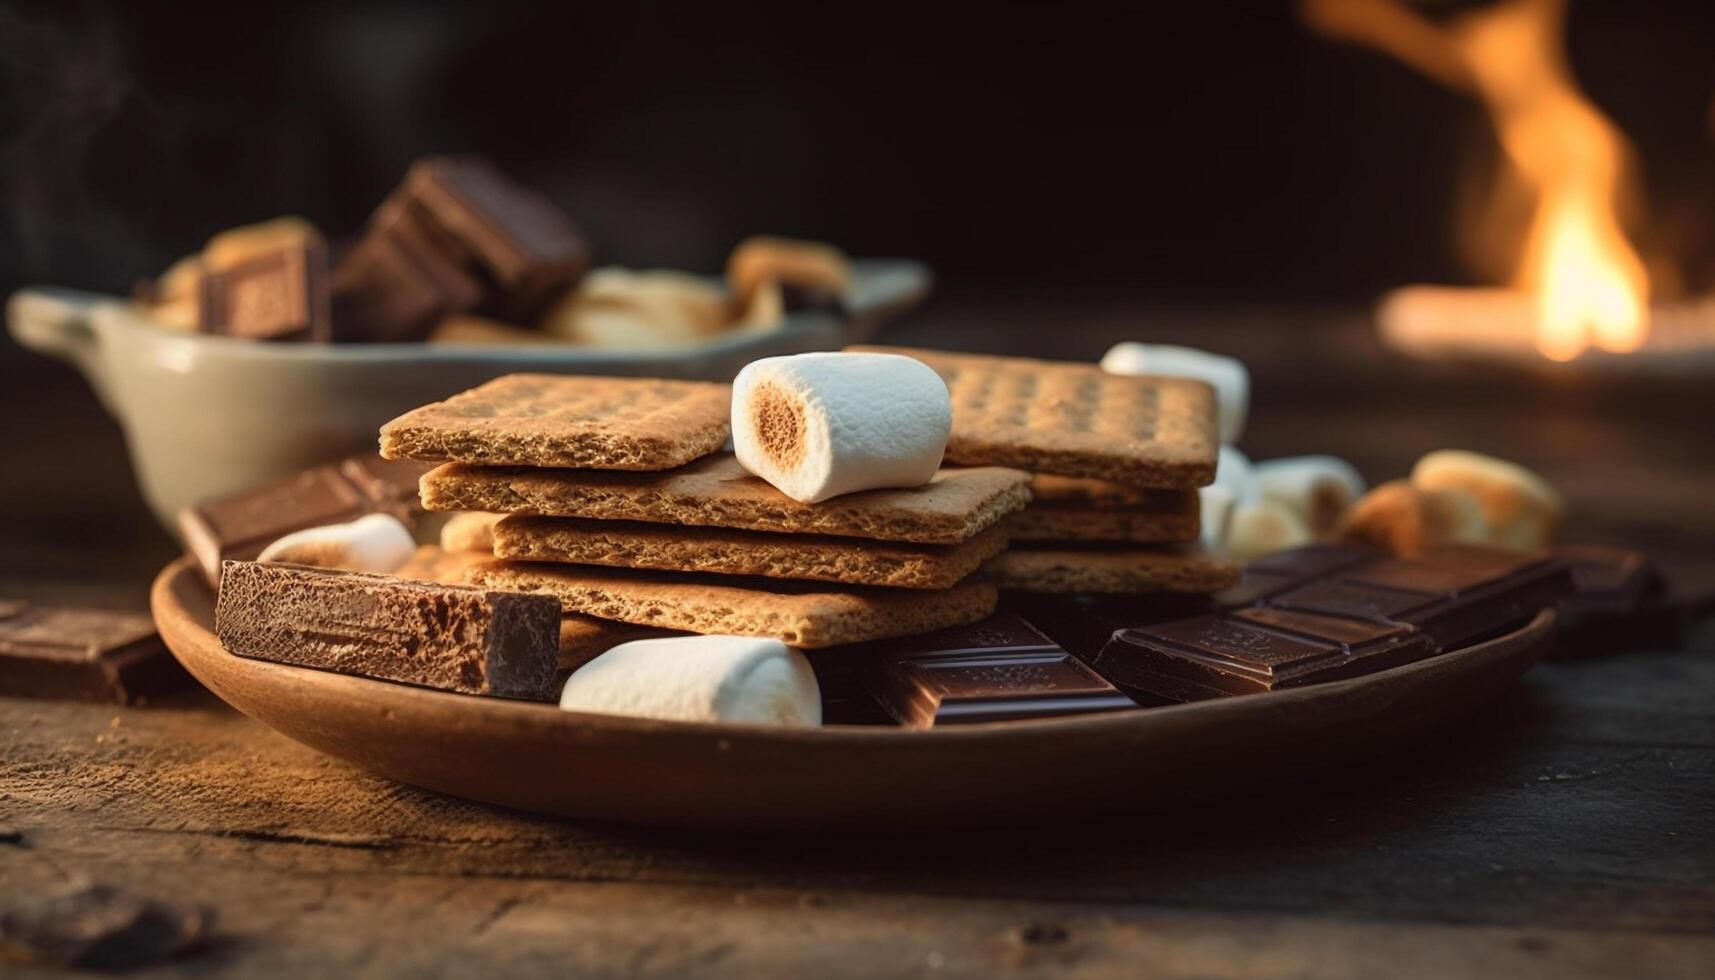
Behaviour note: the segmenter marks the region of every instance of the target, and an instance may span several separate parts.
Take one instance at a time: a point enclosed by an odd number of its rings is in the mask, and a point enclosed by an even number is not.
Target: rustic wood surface
[[[288,741],[197,691],[139,710],[0,698],[0,895],[8,899],[87,878],[217,910],[217,939],[208,950],[134,976],[869,975],[978,976],[1710,976],[1715,954],[1715,620],[1703,619],[1682,648],[1539,666],[1511,693],[1422,746],[1357,771],[1302,774],[1299,788],[1143,824],[1098,814],[1057,830],[917,837],[880,825],[874,834],[792,838],[715,836],[577,825],[450,799],[378,779]],[[1568,537],[1647,546],[1704,608],[1715,591],[1715,458],[1706,429],[1715,394],[1707,380],[1595,378],[1406,364],[1378,350],[1356,318],[1268,312],[1220,314],[950,303],[919,317],[890,341],[1090,358],[1116,339],[1142,336],[1196,343],[1245,356],[1258,379],[1245,447],[1258,457],[1310,451],[1346,454],[1374,481],[1402,474],[1422,451],[1449,445],[1496,452],[1538,467],[1567,492],[1576,513]],[[60,368],[0,348],[0,387],[48,374],[12,412],[0,489],[0,595],[141,608],[150,576],[174,551],[135,498],[115,430]]]

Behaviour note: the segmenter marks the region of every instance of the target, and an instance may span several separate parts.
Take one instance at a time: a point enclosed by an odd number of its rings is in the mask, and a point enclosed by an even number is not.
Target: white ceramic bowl
[[[378,426],[405,411],[512,372],[534,372],[730,380],[743,365],[759,357],[844,346],[870,338],[882,321],[921,302],[931,285],[926,266],[906,260],[858,260],[847,318],[824,313],[793,313],[778,331],[722,337],[695,348],[666,351],[592,350],[557,344],[491,347],[415,344],[352,345],[265,343],[188,334],[153,326],[118,297],[49,287],[26,288],[11,296],[6,310],[10,332],[24,347],[72,362],[86,376],[103,404],[120,423],[147,502],[164,525],[175,533],[173,516],[179,508],[376,445]]]

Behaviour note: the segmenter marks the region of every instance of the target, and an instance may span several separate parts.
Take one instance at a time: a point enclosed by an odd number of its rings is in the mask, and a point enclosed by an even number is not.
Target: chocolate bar
[[[347,522],[369,513],[390,513],[412,526],[421,509],[417,502],[417,479],[433,465],[408,461],[388,461],[367,453],[330,465],[322,466],[236,494],[211,500],[179,511],[178,526],[188,554],[194,557],[210,585],[218,585],[222,561],[253,558],[283,535],[310,527]]]
[[[362,238],[345,253],[334,271],[333,286],[338,340],[354,342],[404,342],[424,339],[444,316],[471,310],[483,300],[484,288],[461,256],[452,251],[404,202],[390,199],[376,212]]]
[[[151,619],[145,615],[97,609],[38,606],[20,601],[0,601],[0,695],[135,704],[188,686],[189,677],[163,646]]]
[[[197,323],[202,332],[244,339],[328,341],[333,335],[327,250],[317,239],[266,250],[223,270],[203,272],[199,285]]]
[[[550,697],[557,663],[561,618],[559,603],[550,597],[419,582],[388,576],[283,564],[228,561],[224,565],[215,615],[216,632],[227,651],[240,656],[470,694],[539,699]]]
[[[1224,695],[1255,693],[1362,675],[1424,658],[1435,650],[1425,633],[1405,624],[1370,622],[1263,607],[1119,631],[1093,661],[1095,670],[1123,688],[1140,690],[1175,701],[1200,700]]]
[[[846,654],[870,666],[865,676],[868,687],[884,707],[903,726],[917,728],[1079,714],[1135,708],[1134,702],[1016,615],[1002,613],[974,624],[891,641],[854,645]],[[889,652],[878,657],[866,656],[866,648],[878,648],[884,642]]]
[[[1571,576],[1564,562],[1538,554],[1483,548],[1454,546],[1434,549],[1413,559],[1388,557],[1359,563],[1263,600],[1269,606],[1340,617],[1408,623],[1419,627],[1441,648],[1459,647],[1520,623],[1572,591]]]
[[[1237,608],[1254,604],[1303,584],[1316,577],[1336,572],[1382,556],[1383,552],[1368,548],[1339,544],[1318,544],[1277,552],[1254,559],[1244,566],[1239,584],[1215,594],[1212,601],[1220,608]]]
[[[1045,593],[1017,592],[1007,594],[1006,606],[1022,615],[1034,628],[1087,663],[1106,645],[1116,631],[1205,614],[1216,610],[1207,596],[1165,593],[1135,594]]]
[[[1274,576],[1247,605],[1208,615],[1116,631],[1090,661],[1095,670],[1127,692],[1181,701],[1270,690],[1369,674],[1484,639],[1521,624],[1571,591],[1571,577],[1564,562],[1538,555],[1492,549],[1457,547],[1436,550],[1413,560],[1359,553],[1343,555],[1338,548],[1290,553],[1260,562],[1262,574]]]

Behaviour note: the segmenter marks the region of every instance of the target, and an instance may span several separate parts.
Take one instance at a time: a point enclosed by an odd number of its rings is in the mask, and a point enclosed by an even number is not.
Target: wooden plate
[[[986,724],[924,732],[846,726],[807,731],[665,722],[570,713],[549,705],[465,696],[240,658],[225,651],[212,631],[213,597],[186,559],[164,568],[153,586],[152,608],[163,639],[181,663],[211,691],[242,712],[313,748],[405,783],[519,809],[598,820],[701,827],[898,830],[1143,813],[1387,752],[1402,740],[1446,722],[1512,684],[1542,653],[1554,619],[1549,610],[1513,634],[1369,677],[1286,691],[1080,718]]]

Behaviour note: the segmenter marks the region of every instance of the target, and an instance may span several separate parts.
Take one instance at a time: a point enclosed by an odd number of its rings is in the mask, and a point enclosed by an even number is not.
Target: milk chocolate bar
[[[1132,709],[1136,704],[1018,616],[1002,613],[974,624],[886,642],[889,653],[868,659],[867,685],[885,709],[904,727],[920,728]],[[849,648],[846,655],[862,661],[872,643]]]
[[[484,298],[484,287],[462,257],[454,252],[403,202],[390,199],[376,212],[362,238],[347,251],[335,269],[333,281],[337,328],[336,339],[353,342],[401,342],[422,340],[446,316],[474,309]]]
[[[149,616],[98,609],[39,606],[19,601],[0,601],[0,695],[133,704],[188,686],[190,678],[165,649]]]
[[[1224,695],[1254,693],[1362,675],[1424,658],[1435,651],[1427,636],[1414,627],[1260,607],[1117,632],[1094,660],[1096,670],[1124,689],[1137,689],[1175,701],[1200,700]]]
[[[327,250],[319,240],[313,239],[264,251],[226,269],[205,271],[199,283],[197,325],[202,332],[245,339],[328,341],[333,335]]]
[[[253,558],[280,536],[307,528],[350,521],[369,513],[390,513],[411,525],[421,511],[417,503],[417,478],[433,464],[384,460],[366,453],[331,465],[321,466],[232,495],[203,502],[180,511],[177,523],[188,554],[194,557],[210,585],[218,585],[223,560]]]
[[[406,580],[395,577],[283,564],[227,561],[224,566],[215,616],[216,633],[228,651],[240,656],[470,694],[543,699],[551,694],[558,654],[561,616],[558,602],[552,598]]]

